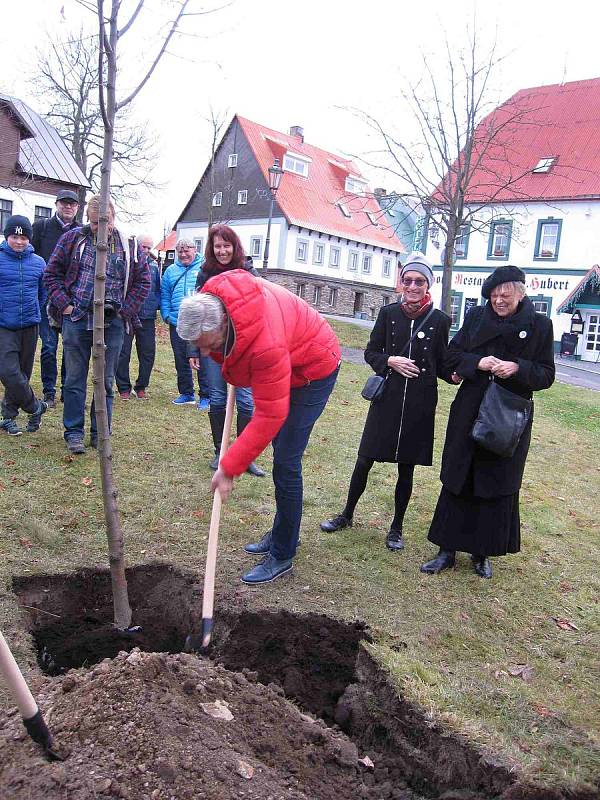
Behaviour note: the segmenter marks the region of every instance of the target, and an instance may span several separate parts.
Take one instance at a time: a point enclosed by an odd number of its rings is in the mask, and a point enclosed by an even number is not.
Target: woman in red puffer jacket
[[[260,563],[242,577],[243,582],[255,584],[270,581],[290,571],[298,542],[302,510],[302,457],[314,425],[324,408],[335,384],[340,362],[340,348],[336,336],[326,321],[303,300],[285,289],[238,269],[211,278],[203,287],[201,293],[185,299],[180,309],[178,332],[181,337],[196,344],[201,353],[221,363],[224,378],[234,386],[249,386],[252,390],[255,408],[253,418],[224,456],[212,481],[213,490],[218,488],[224,500],[230,495],[234,476],[240,475],[269,443],[273,443],[273,478],[275,486],[276,514],[272,527],[259,542],[246,545],[247,553],[265,555]]]

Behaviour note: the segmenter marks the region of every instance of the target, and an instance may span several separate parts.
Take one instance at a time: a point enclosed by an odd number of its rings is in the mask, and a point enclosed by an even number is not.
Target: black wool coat
[[[478,370],[477,365],[482,357],[492,355],[503,360],[515,361],[519,366],[518,372],[509,379],[496,379],[500,385],[526,398],[531,398],[532,392],[545,389],[552,385],[555,375],[553,347],[553,327],[549,318],[536,312],[529,298],[524,297],[514,316],[503,319],[496,315],[489,302],[483,307],[475,307],[466,316],[463,326],[450,343],[448,351],[449,362],[463,381],[450,409],[442,460],[441,481],[450,492],[459,495],[468,480],[473,482],[469,488],[476,497],[491,498],[514,494],[519,491],[530,442],[533,413],[512,457],[501,457],[476,445],[470,435],[482,399],[491,378],[491,373]]]
[[[438,398],[437,383],[438,376],[450,382],[450,370],[447,362],[447,347],[450,319],[445,313],[435,309],[409,347],[405,349],[412,332],[416,330],[425,315],[412,321],[404,314],[400,303],[396,302],[381,308],[365,351],[365,360],[378,375],[389,374],[382,399],[370,405],[359,449],[359,455],[382,462],[428,465],[432,464],[435,412]],[[418,377],[408,379],[387,367],[388,357],[399,354],[414,359],[421,373]]]

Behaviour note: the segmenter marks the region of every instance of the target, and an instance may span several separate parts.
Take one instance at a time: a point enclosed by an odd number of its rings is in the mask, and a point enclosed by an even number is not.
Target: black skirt
[[[474,497],[470,488],[465,487],[459,495],[455,495],[442,486],[427,538],[442,549],[449,551],[459,551],[484,556],[498,556],[520,552],[520,543],[519,493],[491,498]]]

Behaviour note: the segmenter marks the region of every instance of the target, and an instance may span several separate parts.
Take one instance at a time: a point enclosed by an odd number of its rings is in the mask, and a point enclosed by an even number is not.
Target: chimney
[[[304,142],[304,132],[302,127],[298,126],[292,126],[289,131],[289,135],[299,138],[302,143]]]
[[[374,189],[374,195],[377,197],[382,197],[386,196],[386,189],[379,187],[375,188]]]

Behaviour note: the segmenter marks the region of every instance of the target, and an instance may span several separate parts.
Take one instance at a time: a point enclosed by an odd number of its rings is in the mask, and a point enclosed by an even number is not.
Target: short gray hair
[[[193,239],[186,237],[181,237],[177,242],[175,248],[177,252],[181,247],[192,247],[197,250],[196,244]]]
[[[518,281],[513,281],[513,285],[515,290],[523,296],[526,294],[526,287],[525,283]]]
[[[177,326],[177,334],[186,341],[196,341],[201,335],[214,332],[222,328],[227,317],[226,311],[223,303],[217,296],[206,293],[197,293],[183,299],[179,310]]]

